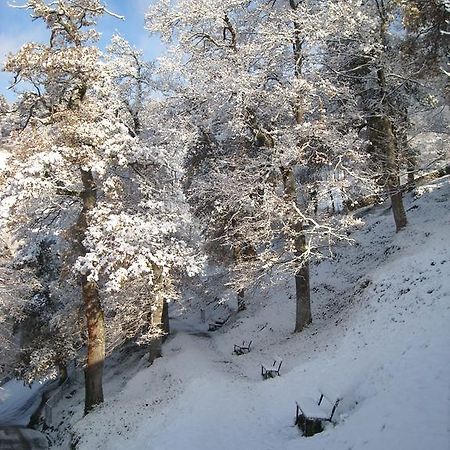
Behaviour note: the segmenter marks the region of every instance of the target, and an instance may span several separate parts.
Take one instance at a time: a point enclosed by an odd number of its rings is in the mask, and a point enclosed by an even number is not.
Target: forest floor
[[[109,360],[105,378],[106,402],[83,419],[83,388],[75,383],[53,409],[54,448],[66,449],[70,438],[76,439],[78,450],[204,450],[320,450],[447,450],[450,443],[450,176],[418,188],[405,199],[409,223],[404,231],[396,234],[389,205],[385,204],[358,212],[362,222],[352,234],[353,244],[336,247],[334,257],[312,266],[313,323],[301,333],[293,333],[295,309],[292,283],[281,278],[268,289],[248,291],[248,310],[233,315],[223,327],[214,332],[207,332],[208,323],[203,323],[198,310],[172,311],[172,335],[163,346],[163,356],[148,368],[145,353],[124,351]],[[318,397],[320,389],[343,398],[335,414],[336,423],[328,425],[322,433],[306,438],[294,424],[295,402],[303,397]],[[263,381],[259,364],[274,357],[282,358],[281,376]],[[253,351],[243,356],[232,355],[233,345],[252,339]],[[207,309],[208,322],[217,312]]]

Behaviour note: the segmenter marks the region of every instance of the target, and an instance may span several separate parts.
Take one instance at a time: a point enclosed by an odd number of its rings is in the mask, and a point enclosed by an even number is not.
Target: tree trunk
[[[390,195],[391,201],[394,218],[395,223],[397,232],[404,228],[407,224],[407,219],[402,197],[402,193],[399,189],[399,185],[397,184],[398,191]]]
[[[149,362],[153,364],[154,360],[162,356],[163,329],[162,330],[163,319],[164,301],[159,294],[157,294],[154,303],[153,309],[151,315],[151,326],[158,328],[158,334],[152,337],[149,347]]]
[[[405,127],[404,131],[406,134],[406,125],[408,121],[408,116],[406,108],[399,113],[398,108],[394,115],[389,100],[389,94],[386,85],[386,79],[384,67],[379,67],[377,71],[377,80],[379,87],[379,103],[380,111],[376,112],[372,111],[372,120],[373,126],[371,127],[369,122],[369,138],[372,131],[375,141],[378,145],[379,155],[384,163],[386,186],[391,199],[393,214],[397,232],[406,226],[407,222],[400,185],[399,172],[399,149],[402,143],[398,142],[393,129],[393,125],[389,115],[396,116]],[[384,49],[388,49],[388,39],[387,39],[389,24],[386,8],[383,6],[378,9],[380,17],[380,37],[382,45]]]
[[[104,318],[96,282],[90,279],[90,273],[86,273],[81,276],[81,283],[87,327],[87,356],[85,372],[85,414],[87,414],[94,406],[103,402],[102,376],[105,357],[105,339]],[[97,202],[97,189],[93,175],[91,171],[80,169],[83,186],[83,192],[80,194],[83,201],[83,207],[79,215],[75,228],[75,249],[78,255],[85,256],[87,251],[83,243],[86,236],[88,225],[88,216],[96,206]]]
[[[402,190],[400,186],[399,174],[397,156],[397,148],[396,141],[389,118],[384,115],[375,115],[367,118],[368,126],[368,134],[374,150],[376,160],[380,161],[383,167],[383,176],[381,181],[388,191],[391,201],[394,219],[397,232],[406,226],[407,222],[406,214],[402,197]]]
[[[256,251],[253,246],[248,243],[244,241],[240,246],[235,246],[233,249],[233,256],[235,263],[246,259],[250,259],[256,257]],[[238,308],[237,311],[240,312],[246,310],[245,288],[242,288],[237,290],[237,304]]]
[[[169,331],[168,309],[168,305],[163,296],[163,280],[162,269],[155,264],[154,263],[153,268],[155,288],[155,295],[154,302],[150,318],[151,326],[157,329],[157,334],[152,339],[149,346],[149,362],[152,363],[158,358],[162,356],[162,344]]]
[[[406,226],[407,222],[406,213],[403,203],[402,192],[400,185],[399,173],[396,142],[391,123],[387,117],[382,117],[381,124],[385,140],[387,163],[387,185],[390,195],[393,213],[397,232]]]
[[[295,275],[296,293],[296,313],[295,332],[299,332],[303,330],[305,326],[309,325],[312,321],[311,309],[310,292],[309,260],[307,258]],[[295,241],[295,246],[297,255],[303,254],[306,250],[306,242],[305,235],[301,234]]]
[[[165,299],[163,303],[162,324],[162,330],[164,334],[163,337],[163,342],[166,340],[170,333],[170,329],[169,310],[169,305],[168,303]]]
[[[417,167],[417,162],[416,157],[410,149],[410,153],[407,157],[407,179],[408,191],[413,190],[416,186],[415,174]]]
[[[245,295],[245,291],[244,289],[240,289],[237,294],[237,296],[238,312],[240,312],[246,310]]]
[[[67,380],[68,376],[68,371],[67,364],[65,363],[60,363],[62,364],[58,364],[59,374],[59,380],[58,384],[59,386],[61,385]]]
[[[407,179],[408,190],[411,190],[415,188],[415,177],[417,162],[416,154],[415,150],[410,147],[408,140],[408,130],[410,125],[408,119],[408,111],[405,107],[401,116],[400,124],[395,134],[397,139],[399,142],[400,151],[401,155],[402,165],[406,163]]]
[[[82,286],[86,317],[87,321],[88,339],[87,364],[85,371],[85,415],[95,406],[103,402],[103,397],[102,380],[105,355],[105,341],[104,318],[97,287],[94,281],[89,281],[87,276],[83,274],[82,281]]]
[[[304,258],[302,265],[295,274],[296,296],[296,305],[295,332],[300,332],[306,326],[312,322],[310,292],[310,285],[309,262],[308,258]],[[303,61],[303,43],[302,30],[300,24],[294,20],[293,26],[294,30],[293,55],[294,57],[294,74],[297,79],[301,78]],[[292,168],[281,168],[283,179],[285,198],[290,202],[297,203],[297,190],[295,176]],[[304,255],[307,250],[306,241],[303,224],[300,220],[292,224],[295,237],[294,245],[295,249],[295,253],[297,257]],[[296,124],[303,124],[305,114],[302,97],[299,95],[296,101],[295,110],[294,109]],[[293,0],[289,0],[290,8],[295,11],[300,4]],[[317,198],[314,197],[315,213],[317,213]]]
[[[312,322],[310,296],[309,261],[305,258],[302,265],[295,274],[296,296],[296,307],[295,332],[300,332],[306,326]],[[284,192],[287,201],[291,203],[296,201],[296,184],[294,174],[292,168],[281,168],[283,178]],[[294,244],[296,257],[301,257],[307,251],[306,238],[303,229],[303,225],[301,221],[297,221],[290,226],[295,237]]]

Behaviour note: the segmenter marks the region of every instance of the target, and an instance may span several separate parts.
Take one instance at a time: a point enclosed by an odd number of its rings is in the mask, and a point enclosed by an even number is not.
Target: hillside
[[[110,361],[106,377],[106,403],[82,419],[83,388],[74,389],[54,408],[53,416],[73,430],[80,450],[107,449],[197,450],[202,449],[229,450],[325,449],[332,450],[448,449],[450,442],[450,330],[450,211],[450,176],[416,189],[406,200],[409,223],[405,230],[396,234],[388,204],[359,212],[361,224],[353,233],[354,245],[337,248],[334,258],[312,267],[313,324],[302,334],[293,334],[294,302],[288,298],[293,288],[283,279],[268,292],[252,291],[249,309],[232,317],[222,329],[209,333],[198,312],[190,315],[172,310],[174,333],[163,347],[164,356],[148,368],[143,352],[117,356]],[[337,424],[310,438],[304,438],[294,424],[296,400],[304,396],[317,396],[319,388],[343,397],[336,413]],[[259,364],[274,355],[283,359],[280,378],[262,381]],[[248,355],[232,355],[233,344],[253,339],[253,349]],[[68,440],[56,439],[53,448],[64,448]]]

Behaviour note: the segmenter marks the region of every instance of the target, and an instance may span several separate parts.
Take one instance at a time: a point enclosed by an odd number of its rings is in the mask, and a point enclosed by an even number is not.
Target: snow
[[[447,450],[450,444],[450,330],[450,212],[450,176],[419,189],[405,199],[409,223],[405,230],[397,234],[388,204],[357,212],[364,223],[352,235],[355,245],[337,248],[334,258],[312,266],[313,323],[303,333],[293,333],[295,307],[291,280],[280,279],[269,289],[248,291],[248,310],[231,316],[228,322],[217,331],[209,333],[198,312],[184,311],[172,324],[176,331],[163,347],[164,356],[148,368],[143,355],[126,354],[106,371],[106,403],[82,418],[82,389],[59,405],[58,413],[68,421],[78,441],[78,450],[107,449],[196,450],[200,449],[317,450],[395,450]],[[294,424],[297,401],[304,397],[319,398],[321,388],[329,396],[342,397],[334,417],[336,424],[327,424],[323,433],[306,438]],[[260,363],[278,354],[283,360],[281,376],[266,380],[261,379]],[[253,340],[251,352],[240,356],[233,354],[233,344]],[[60,439],[52,448],[66,448]]]
[[[326,419],[330,417],[332,409],[331,406],[328,412],[322,405],[318,405],[318,400],[307,397],[301,397],[297,402],[298,405],[303,413],[309,418],[315,418]]]
[[[0,441],[2,449],[14,450],[17,449],[23,450],[27,449],[34,450],[44,450],[48,449],[48,443],[45,435],[37,431],[28,428],[14,427],[2,427],[0,430]]]
[[[10,153],[2,149],[0,149],[0,172],[5,171],[6,169],[6,165],[7,161],[11,155],[10,154]]]
[[[40,402],[41,394],[46,383],[35,382],[29,385],[19,380],[12,379],[0,387],[0,427],[11,425],[27,426],[31,416],[38,406]]]

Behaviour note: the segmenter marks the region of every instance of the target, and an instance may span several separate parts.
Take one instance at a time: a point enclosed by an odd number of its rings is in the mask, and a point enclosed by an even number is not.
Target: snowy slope
[[[42,393],[45,389],[46,383],[35,382],[30,385],[25,384],[23,381],[13,379],[0,386],[0,427],[11,426],[27,426],[33,413],[39,405]]]
[[[418,189],[406,199],[409,223],[406,230],[396,234],[390,210],[386,205],[359,213],[364,223],[353,234],[354,246],[338,248],[334,259],[322,262],[312,268],[313,308],[314,323],[302,334],[293,334],[294,319],[293,288],[285,279],[266,292],[252,291],[248,310],[235,316],[221,329],[213,333],[204,333],[207,325],[188,317],[177,326],[180,330],[165,344],[163,357],[152,366],[138,370],[136,365],[144,362],[126,363],[106,380],[108,399],[104,405],[82,419],[82,393],[76,394],[77,402],[67,400],[59,406],[61,417],[71,416],[70,422],[81,449],[224,450],[277,450],[281,449],[374,450],[446,450],[450,447],[450,179],[448,177]],[[294,425],[295,401],[305,396],[317,396],[319,388],[344,397],[336,414],[337,424],[328,426],[323,433],[305,439]],[[260,377],[260,364],[275,355],[283,358],[282,377],[265,381]],[[251,353],[241,356],[232,355],[233,344],[252,339],[255,345]]]

